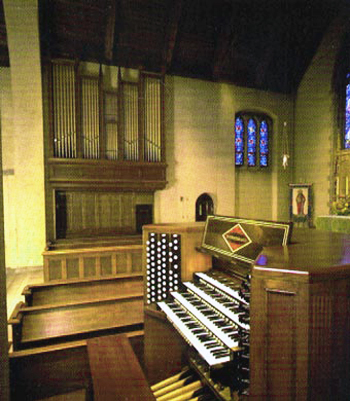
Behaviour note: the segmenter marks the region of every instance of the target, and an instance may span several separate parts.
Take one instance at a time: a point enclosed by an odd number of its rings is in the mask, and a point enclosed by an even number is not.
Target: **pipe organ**
[[[188,365],[195,373],[216,400],[274,399],[323,400],[346,400],[350,383],[350,346],[346,338],[350,325],[350,238],[346,235],[307,229],[293,229],[291,223],[260,221],[209,215],[205,225],[196,227],[197,243],[190,251],[186,246],[186,228],[175,224],[144,227],[146,289],[145,326],[145,370],[151,385],[166,380]],[[155,272],[164,268],[167,272],[161,280],[159,294],[152,297],[153,286],[149,253],[158,246],[161,254],[162,237],[170,241],[174,233],[181,237],[178,286],[170,285],[171,268],[169,250],[165,254],[165,266],[155,264]],[[156,246],[150,247],[153,240]]]
[[[55,206],[48,209],[49,216],[47,220],[47,238],[51,241],[69,237],[64,234],[66,224],[64,203],[58,204],[56,200],[77,192],[83,198],[100,198],[116,193],[119,197],[138,196],[146,193],[153,198],[154,191],[164,188],[167,182],[166,175],[164,125],[164,75],[114,66],[58,59],[45,63],[43,70],[45,114],[47,118],[44,125],[48,136],[47,140],[48,148],[46,162],[48,187],[46,193],[46,204]],[[91,220],[95,219],[93,214],[79,205],[79,211],[73,214],[81,217],[84,226],[87,221],[89,233],[76,232],[75,223],[73,229],[75,237],[123,234],[131,229],[128,224],[122,224],[122,232],[112,224],[112,230],[106,231],[104,222],[90,225]],[[125,215],[129,216],[136,211],[129,205],[126,212],[121,204],[118,211],[119,219],[123,220]],[[113,213],[119,206],[118,202],[109,208]],[[131,228],[133,233],[139,232],[135,223]],[[151,204],[154,200],[140,203]],[[101,213],[96,213],[99,221]],[[105,212],[107,209],[99,208]]]
[[[140,73],[137,80],[128,81],[122,78],[121,67],[109,73],[116,75],[117,87],[109,81],[105,66],[100,66],[100,74],[92,74],[86,71],[85,63],[77,64],[67,61],[57,60],[52,62],[50,76],[51,84],[50,99],[51,111],[50,128],[53,141],[52,151],[53,157],[71,159],[78,158],[120,160],[134,162],[144,161],[151,162],[164,162],[164,119],[162,106],[164,99],[164,85],[163,78],[158,74]]]

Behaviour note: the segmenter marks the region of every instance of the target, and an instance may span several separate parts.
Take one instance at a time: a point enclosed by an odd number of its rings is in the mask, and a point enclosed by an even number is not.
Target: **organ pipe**
[[[134,161],[138,160],[138,105],[138,89],[137,85],[128,83],[123,83],[124,111],[124,151],[126,160]]]
[[[53,119],[54,141],[54,153],[55,157],[70,158],[76,157],[76,142],[75,119],[76,110],[75,109],[75,96],[74,73],[74,66],[67,64],[53,64],[53,98],[54,114]]]
[[[144,122],[145,151],[145,159],[152,162],[161,161],[161,126],[160,115],[161,117],[160,108],[160,80],[152,77],[145,77],[145,99]]]
[[[69,158],[83,157],[87,159],[100,159],[100,146],[104,157],[110,160],[119,160],[157,162],[162,161],[162,87],[161,79],[157,76],[142,73],[142,85],[132,82],[120,82],[120,91],[104,90],[100,85],[98,76],[81,76],[73,63],[56,61],[52,65],[52,103],[53,115],[52,119],[54,157]],[[101,125],[101,113],[104,114],[104,126]],[[101,105],[101,95],[105,99]],[[79,138],[77,133],[79,129]]]
[[[82,78],[82,123],[83,145],[83,152],[84,158],[95,159],[99,158],[99,94],[98,79],[87,77]]]

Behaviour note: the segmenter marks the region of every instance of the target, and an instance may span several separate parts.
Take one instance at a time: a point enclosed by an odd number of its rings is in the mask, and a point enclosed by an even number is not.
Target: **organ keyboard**
[[[350,327],[350,237],[342,234],[328,233],[315,230],[295,229],[291,240],[292,224],[210,216],[204,226],[201,244],[193,251],[211,259],[211,267],[205,270],[194,265],[191,274],[187,271],[178,288],[159,282],[162,289],[160,297],[145,308],[145,366],[151,383],[163,378],[188,362],[211,390],[214,397],[219,400],[257,399],[346,400],[350,385],[350,346],[345,338]],[[144,235],[147,241],[147,230],[153,233],[157,227],[145,227]],[[178,234],[177,226],[169,225],[169,229]],[[182,252],[179,258],[181,262],[186,260]],[[185,237],[181,236],[181,244],[185,245]],[[179,341],[174,333],[184,340]],[[158,229],[164,231],[165,225]]]
[[[165,312],[169,319],[184,337],[201,355],[210,366],[218,365],[230,361],[230,354],[210,330],[205,328],[193,315],[187,313],[186,309],[180,306],[182,304],[161,302],[159,305],[164,312]]]
[[[248,293],[244,292],[244,288],[249,288],[249,276],[239,285],[226,277],[201,273],[194,273],[194,282],[183,282],[184,290],[179,292],[171,292],[171,298],[167,301],[162,301],[157,304],[163,311],[174,326],[183,337],[198,353],[205,363],[205,370],[223,369],[227,364],[229,369],[234,370],[236,375],[236,385],[232,390],[243,393],[249,384],[249,334],[250,330],[249,319],[249,306]]]

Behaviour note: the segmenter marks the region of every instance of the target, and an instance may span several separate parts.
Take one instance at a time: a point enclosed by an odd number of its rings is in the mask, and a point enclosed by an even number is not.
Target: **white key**
[[[240,322],[239,319],[238,315],[227,308],[219,302],[215,300],[215,299],[211,297],[202,290],[196,286],[191,282],[185,282],[184,285],[200,297],[210,304],[215,308],[240,327],[241,327],[246,330],[250,330],[250,326],[251,325]]]
[[[230,361],[230,355],[219,356],[215,356],[214,352],[224,348],[218,342],[218,346],[210,349],[206,349],[205,345],[209,344],[214,340],[209,340],[205,342],[201,342],[198,338],[177,316],[168,305],[164,302],[159,302],[158,305],[165,313],[170,321],[172,322],[175,327],[193,347],[194,347],[210,366],[214,366],[220,364],[226,363]]]
[[[241,297],[238,291],[233,289],[229,287],[217,280],[211,277],[204,273],[199,272],[195,275],[208,283],[209,283],[213,285],[219,289],[230,295],[237,300],[247,305],[250,304],[242,297]]]
[[[215,320],[209,319],[185,298],[181,294],[176,292],[171,292],[172,296],[176,299],[191,313],[217,337],[229,348],[234,348],[239,346],[238,341],[230,338],[228,334],[222,331],[223,328],[227,328],[228,326],[220,328],[215,325]],[[219,315],[216,321],[221,320]]]

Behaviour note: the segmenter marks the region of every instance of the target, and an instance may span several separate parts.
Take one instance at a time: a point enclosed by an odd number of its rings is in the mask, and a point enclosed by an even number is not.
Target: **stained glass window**
[[[243,120],[240,116],[236,118],[235,127],[235,162],[236,166],[242,166],[244,163],[244,125]]]
[[[346,86],[346,96],[345,115],[345,127],[344,144],[344,148],[346,149],[350,149],[350,74],[347,75],[348,82]]]
[[[268,157],[269,149],[268,136],[269,138],[268,125],[266,121],[267,120],[262,120],[260,126],[260,166],[263,167],[267,167],[268,165]]]
[[[253,118],[250,118],[248,122],[247,143],[248,166],[255,166],[256,164],[256,135],[257,137],[256,128],[256,124]]]
[[[249,167],[268,167],[269,163],[269,139],[271,132],[272,123],[270,118],[266,115],[248,112],[241,112],[236,114],[235,125],[235,166],[244,166],[245,164]],[[349,119],[349,128],[350,126],[350,117]]]

